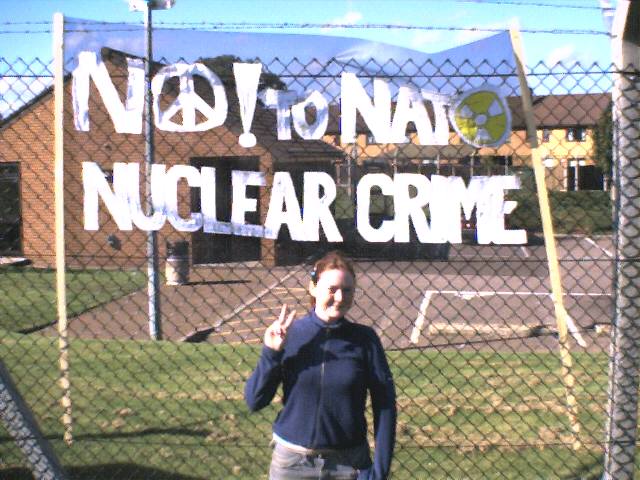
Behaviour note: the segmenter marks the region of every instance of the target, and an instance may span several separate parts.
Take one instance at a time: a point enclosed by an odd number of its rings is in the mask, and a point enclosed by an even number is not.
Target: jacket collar
[[[348,321],[343,317],[339,319],[334,322],[328,323],[324,321],[318,317],[314,310],[310,310],[309,317],[314,324],[321,328],[338,329]]]

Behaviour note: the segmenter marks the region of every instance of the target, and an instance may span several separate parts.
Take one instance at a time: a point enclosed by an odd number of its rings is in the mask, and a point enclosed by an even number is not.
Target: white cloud
[[[332,25],[354,25],[360,21],[363,17],[362,13],[355,11],[347,11],[343,16],[332,19],[328,23]],[[332,30],[336,30],[336,28],[323,28],[322,31],[325,32]]]
[[[544,61],[547,66],[552,66],[558,63],[562,62],[566,64],[567,62],[574,63],[577,59],[575,53],[575,46],[567,44],[559,47],[551,51],[546,57]]]
[[[456,43],[459,45],[463,45],[495,34],[494,30],[508,30],[511,24],[518,19],[514,18],[511,18],[502,21],[482,26],[476,25],[473,27],[467,27],[470,29],[459,32],[456,36]]]
[[[344,15],[333,20],[329,23],[336,24],[346,24],[353,25],[360,21],[363,17],[362,13],[355,11],[349,11]]]

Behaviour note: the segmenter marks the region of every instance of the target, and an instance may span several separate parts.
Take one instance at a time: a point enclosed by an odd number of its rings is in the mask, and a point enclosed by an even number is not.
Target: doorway
[[[0,255],[12,255],[21,254],[22,250],[21,231],[22,220],[21,216],[20,195],[20,165],[17,163],[2,163],[0,166]]]
[[[192,233],[192,258],[193,264],[204,264],[253,261],[260,260],[260,238],[212,233],[205,233],[202,229]],[[210,167],[215,168],[216,176],[216,214],[218,221],[229,222],[231,217],[232,195],[231,172],[235,170],[246,171],[259,171],[259,157],[197,157],[190,160],[191,165],[199,169],[203,167]],[[246,212],[246,222],[250,224],[260,224],[260,212],[259,187],[248,186],[246,190],[246,197],[258,199],[258,207],[256,212]],[[191,199],[192,211],[201,211],[200,188],[192,188],[191,193]]]

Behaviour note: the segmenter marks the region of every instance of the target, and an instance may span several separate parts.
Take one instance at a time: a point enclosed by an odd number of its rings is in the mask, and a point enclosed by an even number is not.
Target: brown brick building
[[[227,88],[229,111],[224,125],[203,132],[175,133],[154,129],[155,161],[170,167],[177,164],[216,167],[217,212],[221,221],[229,220],[231,199],[230,170],[258,170],[266,174],[267,187],[248,187],[248,194],[258,199],[258,212],[247,214],[247,223],[263,224],[266,216],[272,175],[276,171],[290,171],[300,198],[302,173],[309,170],[335,172],[334,162],[344,153],[322,141],[276,140],[276,118],[273,112],[257,106],[251,131],[257,136],[257,145],[246,149],[237,142],[242,130],[236,96]],[[90,132],[75,130],[73,119],[72,84],[70,75],[65,81],[64,116],[64,163],[65,241],[68,265],[72,267],[99,266],[124,268],[144,265],[147,233],[135,228],[131,231],[120,230],[100,201],[100,227],[98,231],[86,231],[83,224],[83,201],[82,162],[96,162],[110,180],[114,162],[145,162],[145,135],[116,133],[111,119],[93,82],[89,98]],[[54,172],[54,97],[51,87],[0,123],[0,170],[20,198],[13,207],[4,207],[6,219],[12,214],[11,227],[19,226],[19,237],[4,241],[4,252],[23,255],[39,266],[51,266],[55,263]],[[179,232],[167,222],[158,233],[161,259],[165,254],[165,243],[184,239],[191,243],[192,262],[202,264],[235,261],[260,260],[269,263],[277,262],[279,240],[212,234]],[[122,100],[127,86],[127,64],[123,53],[104,49],[101,57]],[[181,181],[178,188],[180,214],[185,217],[189,211],[199,211],[199,192]],[[179,82],[174,78],[165,84],[162,97],[165,104],[177,96]],[[196,80],[196,90],[206,102],[213,105],[213,93]],[[15,197],[8,188],[5,195]],[[284,241],[287,232],[281,232]]]
[[[349,221],[353,202],[353,187],[361,175],[372,172],[408,172],[464,176],[509,173],[510,167],[531,166],[531,150],[525,139],[525,127],[519,98],[509,97],[513,131],[508,142],[498,148],[476,149],[462,143],[455,133],[451,131],[449,145],[442,147],[418,146],[415,132],[407,131],[412,144],[375,144],[359,115],[356,142],[348,145],[340,143],[340,107],[331,103],[328,129],[322,141],[277,140],[275,112],[258,106],[251,126],[258,143],[252,148],[241,147],[237,141],[242,131],[235,88],[226,85],[229,109],[224,125],[203,132],[177,133],[154,130],[155,162],[168,166],[181,165],[216,167],[216,201],[219,220],[228,221],[231,207],[231,170],[258,170],[266,174],[267,187],[248,187],[249,194],[258,199],[258,212],[247,214],[247,223],[264,224],[269,202],[271,178],[275,171],[291,171],[299,201],[302,190],[302,174],[306,171],[326,171],[335,178],[343,201],[336,202],[337,216]],[[49,88],[0,124],[0,252],[23,255],[38,265],[51,266],[54,262],[54,212],[53,93]],[[85,231],[83,224],[82,162],[96,162],[110,179],[114,162],[139,162],[143,171],[145,144],[144,135],[116,133],[112,121],[94,84],[89,97],[90,132],[76,131],[73,122],[70,76],[65,83],[65,242],[69,266],[141,266],[146,260],[146,231],[121,231],[101,204],[99,231]],[[606,188],[606,181],[593,160],[592,128],[610,106],[610,94],[542,95],[533,100],[541,155],[546,166],[548,188],[563,190]],[[273,263],[304,257],[318,246],[312,243],[287,241],[288,235],[284,226],[277,241],[258,238],[205,233],[201,230],[193,233],[179,232],[167,222],[159,233],[160,257],[164,258],[166,243],[185,239],[190,243],[192,263],[197,264],[258,260]],[[124,99],[127,86],[127,64],[125,54],[105,49],[101,54],[120,99]],[[180,215],[200,211],[199,189],[190,189],[183,180],[179,186]],[[179,80],[174,78],[165,84],[161,98],[163,109],[177,97]],[[214,104],[213,92],[206,82],[195,81],[195,90],[210,105]]]

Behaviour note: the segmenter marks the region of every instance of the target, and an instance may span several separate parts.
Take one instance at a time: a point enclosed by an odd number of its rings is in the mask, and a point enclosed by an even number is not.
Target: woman
[[[290,312],[284,304],[279,317],[265,332],[263,349],[257,366],[245,386],[245,399],[251,411],[257,411],[271,403],[279,385],[283,384],[283,405],[273,425],[274,446],[269,479],[384,479],[388,476],[395,440],[396,412],[394,384],[380,340],[372,328],[350,322],[345,317],[353,302],[355,275],[353,264],[339,252],[330,252],[316,262],[309,285],[312,308],[307,315],[294,321],[295,311]],[[369,452],[365,414],[367,391],[371,394],[375,436],[375,448],[373,464]]]

